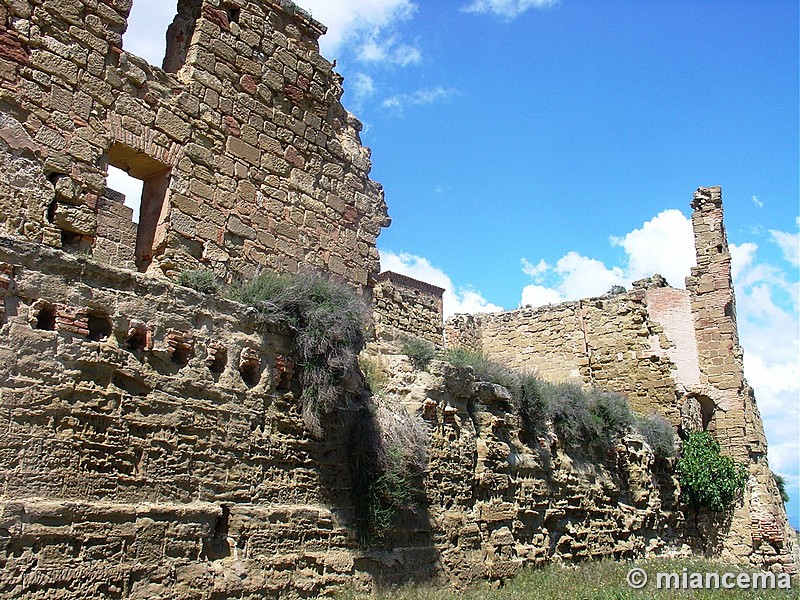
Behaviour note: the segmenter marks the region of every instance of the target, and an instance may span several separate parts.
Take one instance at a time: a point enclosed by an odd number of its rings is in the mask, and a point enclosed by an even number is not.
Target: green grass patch
[[[540,568],[525,569],[498,589],[485,582],[463,590],[456,591],[443,584],[417,584],[381,589],[370,595],[346,591],[335,596],[341,600],[360,600],[368,598],[383,600],[585,600],[672,600],[676,599],[697,600],[723,600],[740,599],[785,600],[797,598],[797,591],[784,589],[758,590],[714,589],[710,590],[692,589],[685,590],[665,589],[663,578],[661,590],[657,587],[658,573],[676,573],[682,576],[685,568],[688,576],[694,573],[715,573],[720,577],[726,573],[752,573],[752,571],[700,559],[650,559],[632,562],[604,560],[576,564],[549,564]],[[633,568],[642,568],[649,578],[645,587],[639,590],[632,589],[627,583],[628,571]]]

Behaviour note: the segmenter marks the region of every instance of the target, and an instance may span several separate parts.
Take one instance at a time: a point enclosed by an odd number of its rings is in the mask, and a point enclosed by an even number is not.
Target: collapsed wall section
[[[739,343],[731,268],[731,259],[723,220],[722,191],[720,187],[709,187],[696,190],[692,203],[692,216],[697,264],[685,282],[690,295],[698,358],[699,384],[687,388],[685,403],[694,403],[707,412],[709,425],[724,452],[747,463],[750,475],[742,504],[737,507],[729,523],[724,526],[723,554],[738,560],[745,560],[760,567],[797,573],[796,534],[789,525],[784,506],[767,460],[767,443],[753,390],[744,378],[743,351]]]
[[[308,266],[328,271],[363,289],[380,270],[375,238],[389,222],[381,186],[369,179],[370,156],[359,140],[360,123],[341,106],[342,79],[319,53],[317,39],[325,28],[289,2],[197,0],[182,2],[170,31],[165,72],[122,49],[131,1],[82,3],[17,1],[0,7],[0,189],[0,232],[114,261],[106,249],[116,243],[109,223],[127,218],[103,200],[109,164],[145,182],[135,252],[121,264],[133,262],[138,270],[167,273],[204,266],[226,279],[251,276],[260,265],[284,272]]]

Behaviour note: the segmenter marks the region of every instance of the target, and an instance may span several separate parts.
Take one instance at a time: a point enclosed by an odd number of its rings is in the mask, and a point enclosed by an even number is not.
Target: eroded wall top
[[[375,239],[389,222],[381,186],[369,179],[370,152],[359,143],[360,123],[341,106],[342,79],[319,53],[317,39],[325,28],[288,1],[181,0],[168,34],[164,71],[122,49],[131,1],[16,0],[0,8],[0,86],[2,175],[0,179],[0,232],[93,254],[99,259],[124,265],[114,227],[98,227],[108,165],[118,166],[144,183],[133,262],[141,270],[158,269],[166,273],[204,265],[227,277],[252,275],[259,264],[289,272],[308,265],[334,273],[357,285],[367,286],[380,269]]]

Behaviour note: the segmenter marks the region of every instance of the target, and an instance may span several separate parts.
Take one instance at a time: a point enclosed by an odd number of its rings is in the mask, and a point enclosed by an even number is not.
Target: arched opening
[[[700,408],[700,413],[703,431],[708,431],[713,433],[715,429],[714,424],[714,420],[715,404],[713,400],[706,396],[700,395],[696,397]]]

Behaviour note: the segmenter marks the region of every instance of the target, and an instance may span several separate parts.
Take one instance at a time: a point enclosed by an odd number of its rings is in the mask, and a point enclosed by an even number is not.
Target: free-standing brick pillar
[[[724,452],[748,464],[750,475],[742,505],[737,508],[722,538],[722,553],[740,560],[747,560],[758,567],[797,572],[794,554],[794,532],[788,524],[785,510],[767,462],[767,446],[762,423],[753,391],[744,378],[742,349],[739,344],[731,269],[731,259],[723,221],[722,194],[720,187],[698,188],[694,195],[692,219],[696,252],[696,264],[686,281],[693,316],[701,384],[687,388],[686,398],[690,401],[695,398],[703,415],[703,424],[719,442]]]

